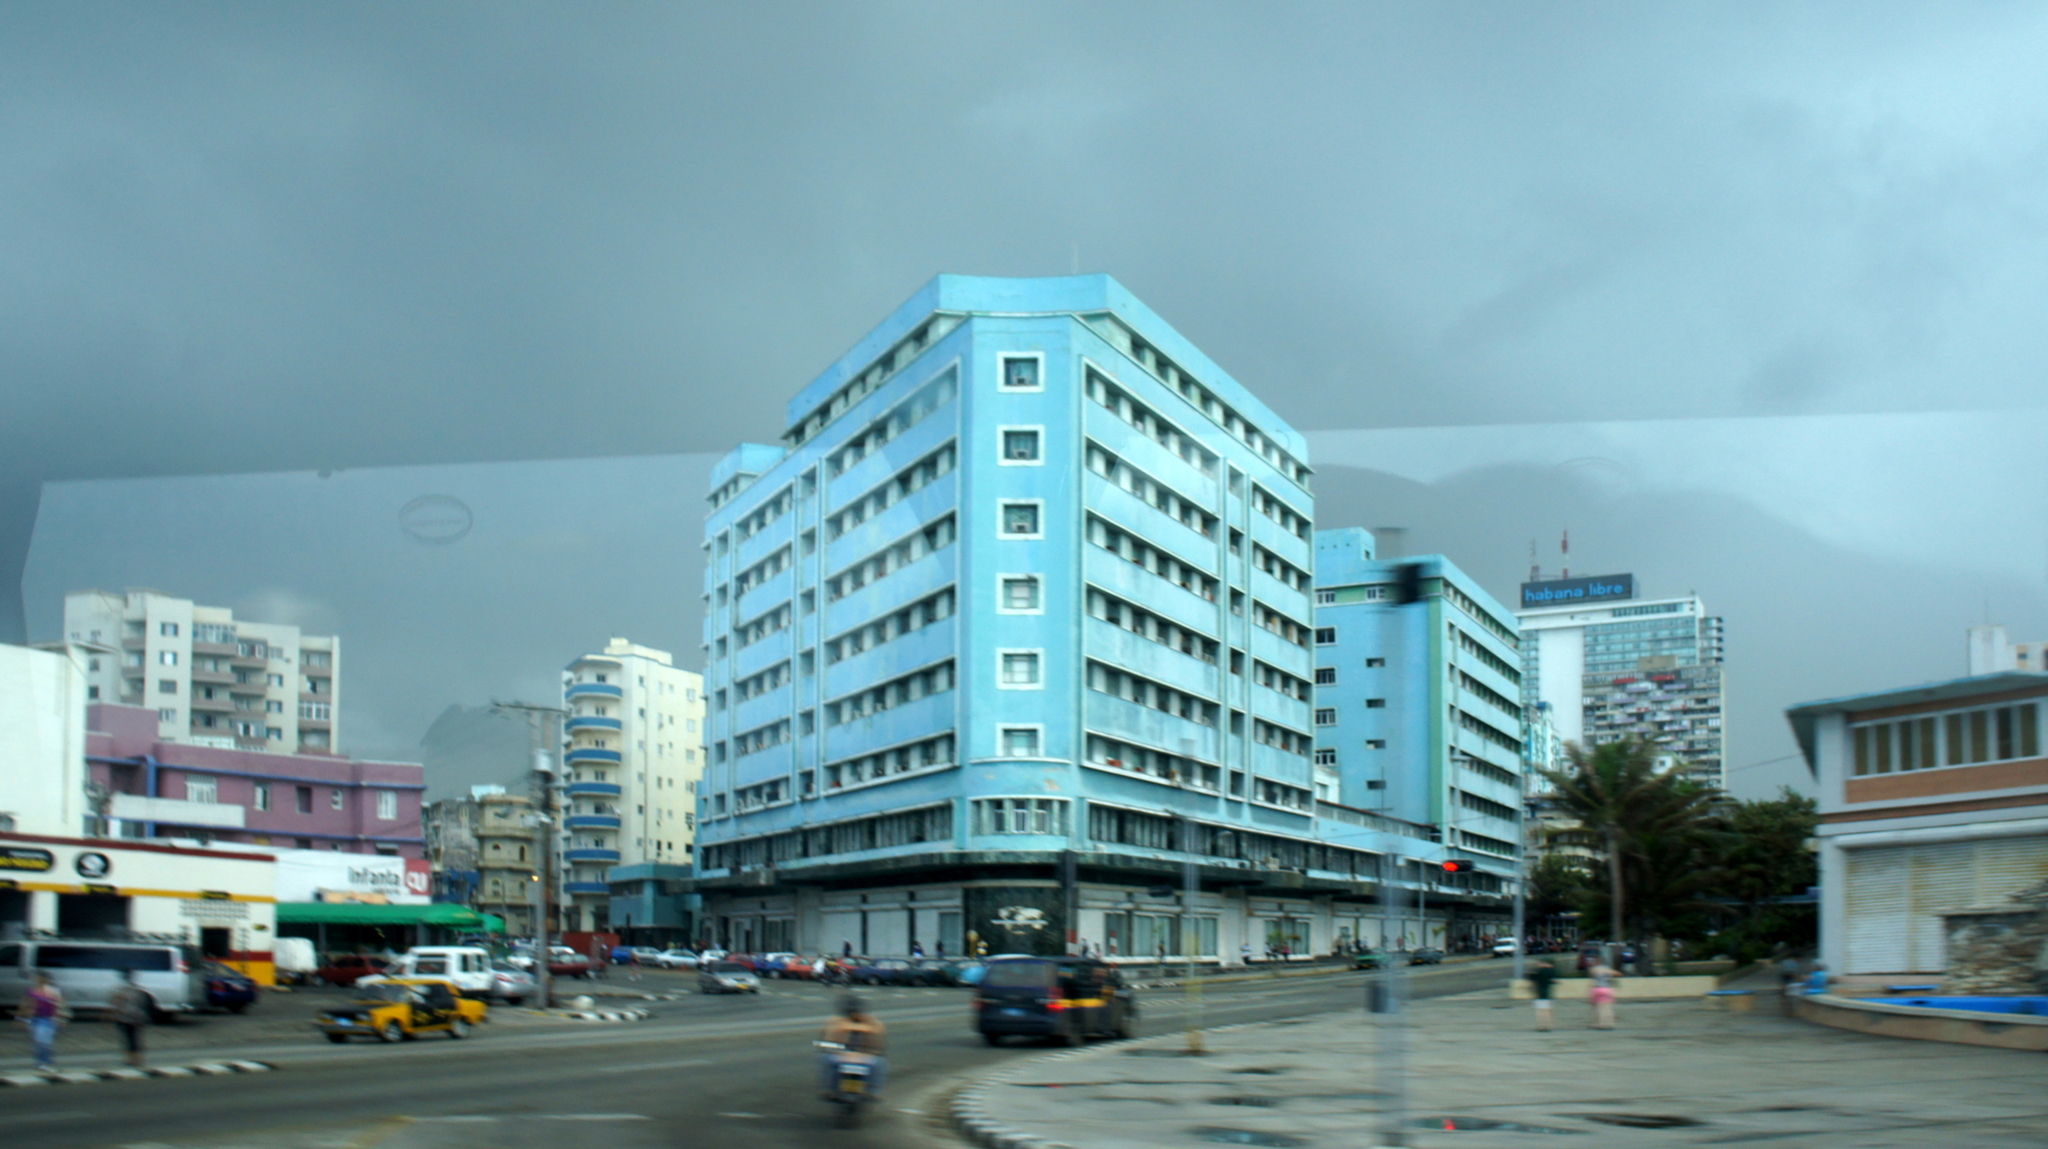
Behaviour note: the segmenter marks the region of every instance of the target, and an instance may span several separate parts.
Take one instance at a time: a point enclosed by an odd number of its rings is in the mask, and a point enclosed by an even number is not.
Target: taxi
[[[467,1038],[473,1026],[486,1020],[487,1006],[481,1001],[460,996],[452,981],[427,978],[396,978],[359,985],[354,1000],[347,1005],[319,1013],[314,1023],[333,1043],[342,1043],[354,1036],[374,1037],[389,1044],[413,1039],[424,1033],[444,1032],[454,1039]]]

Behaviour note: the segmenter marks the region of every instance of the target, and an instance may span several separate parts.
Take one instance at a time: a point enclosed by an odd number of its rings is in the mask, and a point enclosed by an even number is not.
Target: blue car
[[[258,1000],[258,986],[254,980],[222,963],[209,961],[202,963],[200,971],[204,979],[207,1005],[239,1014],[244,1012]]]

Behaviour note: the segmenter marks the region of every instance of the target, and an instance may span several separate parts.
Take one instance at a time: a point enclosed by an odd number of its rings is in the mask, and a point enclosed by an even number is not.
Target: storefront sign
[[[46,872],[54,868],[55,858],[50,851],[35,847],[0,847],[0,870],[38,872]]]
[[[74,869],[80,877],[90,880],[106,877],[110,874],[112,867],[111,861],[106,854],[95,852],[85,852],[77,855],[74,860]]]

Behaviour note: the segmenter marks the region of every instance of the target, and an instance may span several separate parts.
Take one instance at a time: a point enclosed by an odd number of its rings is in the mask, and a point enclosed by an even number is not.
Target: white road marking
[[[539,1115],[539,1119],[566,1121],[632,1121],[653,1120],[649,1116],[630,1113],[590,1113],[588,1114],[551,1114]]]
[[[729,1118],[756,1119],[761,1119],[763,1115],[756,1113],[740,1111],[733,1112],[722,1112],[718,1116]]]
[[[715,1064],[714,1059],[704,1058],[693,1058],[684,1060],[644,1063],[605,1067],[606,1072],[615,1073],[650,1070],[695,1067]]]

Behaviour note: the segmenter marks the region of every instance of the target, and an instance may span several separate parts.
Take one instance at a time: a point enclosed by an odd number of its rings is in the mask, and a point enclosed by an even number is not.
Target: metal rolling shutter
[[[1907,960],[1908,882],[1904,847],[1878,847],[1845,851],[1845,974],[1896,972],[1904,970]]]
[[[1846,909],[1846,974],[1940,973],[1947,967],[1945,913],[2001,900],[2048,877],[2048,836],[2031,836],[1875,847],[1850,850],[1845,853]]]

